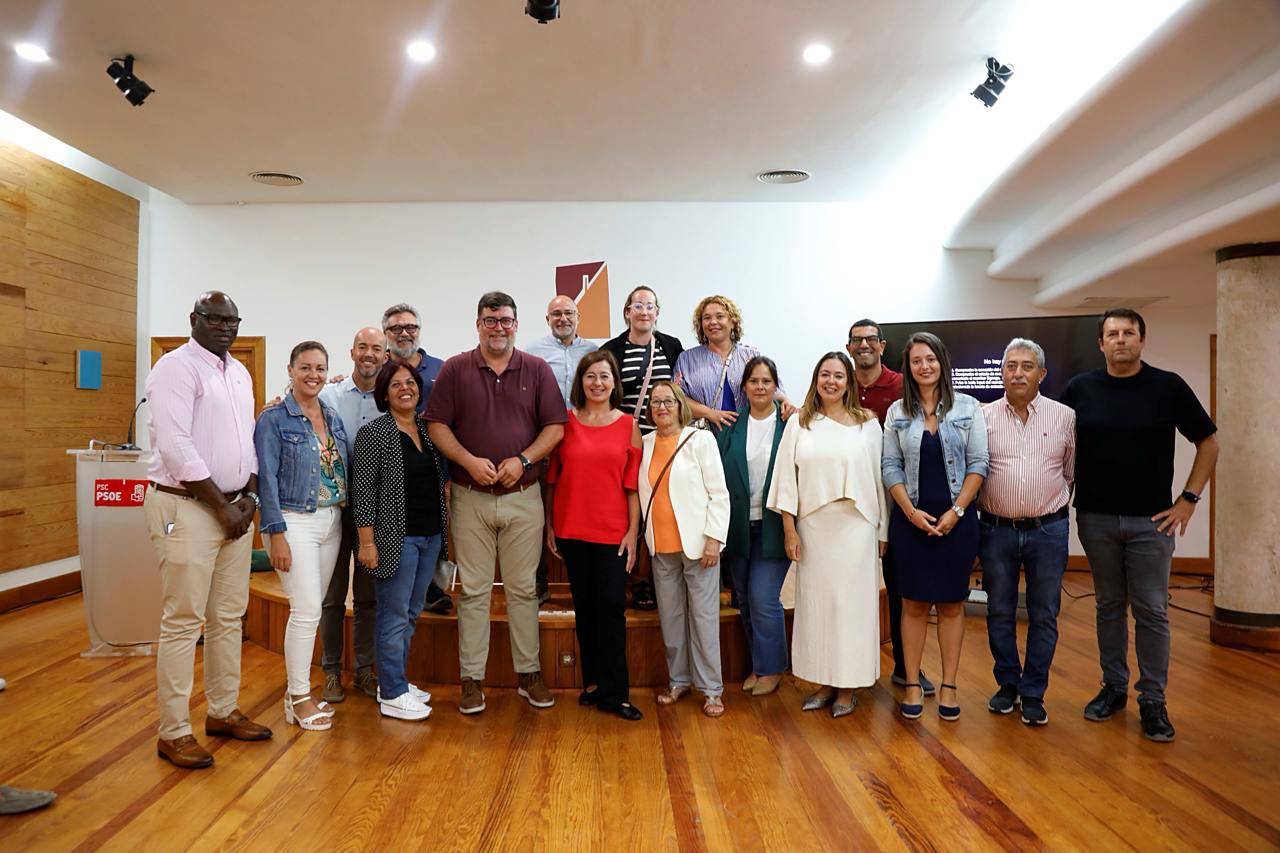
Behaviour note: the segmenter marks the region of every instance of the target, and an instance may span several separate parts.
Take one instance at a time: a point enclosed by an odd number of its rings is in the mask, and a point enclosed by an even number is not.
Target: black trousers
[[[893,675],[907,678],[902,648],[901,629],[902,598],[898,591],[892,549],[888,549],[882,560],[882,568],[886,591],[889,616],[892,652],[894,663]]]
[[[574,606],[581,667],[584,686],[597,685],[597,705],[608,708],[629,701],[629,684],[626,651],[625,597],[627,586],[626,559],[618,554],[618,545],[592,543],[580,540],[557,538],[557,546],[566,563]]]

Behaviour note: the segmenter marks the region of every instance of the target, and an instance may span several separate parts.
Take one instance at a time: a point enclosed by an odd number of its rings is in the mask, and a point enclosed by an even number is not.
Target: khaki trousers
[[[196,643],[204,626],[204,676],[208,715],[221,719],[237,708],[240,683],[242,618],[247,608],[253,527],[236,541],[228,541],[213,511],[197,501],[148,488],[144,509],[150,537],[159,559],[163,601],[159,649],[157,655],[157,690],[160,738],[168,740],[191,734],[190,704]]]
[[[452,493],[451,529],[461,588],[458,609],[460,677],[483,681],[489,651],[491,598],[496,561],[500,559],[507,609],[512,658],[516,673],[540,672],[538,609],[535,579],[543,544],[544,509],[540,490],[536,483],[523,491],[502,495],[494,495],[455,484]]]

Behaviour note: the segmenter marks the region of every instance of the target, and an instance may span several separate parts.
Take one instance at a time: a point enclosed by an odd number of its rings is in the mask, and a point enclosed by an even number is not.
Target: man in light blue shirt
[[[597,349],[597,345],[577,336],[579,313],[573,300],[563,295],[558,295],[549,303],[546,318],[551,334],[530,344],[526,351],[544,360],[550,365],[567,407],[569,403],[572,383],[579,363],[583,356]]]
[[[323,602],[319,632],[322,644],[322,666],[325,673],[324,700],[333,703],[344,701],[345,695],[341,679],[341,666],[344,648],[343,631],[349,582],[352,578],[354,614],[353,639],[356,667],[354,686],[376,699],[377,680],[373,670],[375,659],[375,589],[373,577],[358,567],[352,575],[351,557],[357,537],[349,503],[342,511],[342,537],[334,573]],[[347,433],[348,459],[353,457],[357,433],[362,425],[382,415],[374,405],[373,390],[377,375],[388,357],[385,334],[379,327],[366,327],[356,333],[351,351],[353,366],[352,374],[339,383],[326,386],[320,393],[321,400],[336,409]]]

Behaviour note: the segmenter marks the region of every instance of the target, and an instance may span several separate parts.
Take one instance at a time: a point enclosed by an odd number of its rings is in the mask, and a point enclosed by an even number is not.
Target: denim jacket
[[[957,500],[966,476],[972,474],[987,475],[989,462],[986,426],[979,401],[969,395],[956,393],[953,407],[944,413],[939,425],[939,435],[942,441],[944,460],[952,502]],[[881,462],[882,474],[886,491],[899,483],[905,486],[912,505],[918,504],[920,450],[924,429],[924,415],[907,418],[902,401],[898,400],[891,405],[885,418],[883,448]]]
[[[259,463],[259,478],[261,534],[282,533],[286,528],[282,510],[312,513],[316,511],[320,482],[320,444],[308,420],[290,392],[279,404],[263,411],[255,427],[254,441]],[[333,436],[349,478],[350,474],[347,439],[343,423],[334,407],[320,401],[328,430]]]

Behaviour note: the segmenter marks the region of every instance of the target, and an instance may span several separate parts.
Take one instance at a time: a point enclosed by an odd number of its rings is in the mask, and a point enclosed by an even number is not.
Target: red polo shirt
[[[870,386],[858,385],[860,402],[863,407],[875,411],[882,426],[889,408],[893,402],[902,398],[903,394],[903,379],[902,374],[892,370],[882,364],[882,371],[877,380]]]
[[[496,465],[524,451],[547,425],[567,422],[567,412],[561,392],[549,365],[541,359],[515,349],[506,369],[500,375],[487,365],[478,348],[447,359],[437,376],[424,417],[428,421],[448,425],[460,443],[475,456],[488,459]],[[451,478],[461,485],[473,485],[472,479],[461,465],[451,465]],[[542,465],[533,465],[524,474],[518,484],[526,485],[537,481]]]

